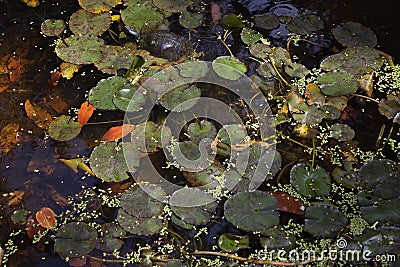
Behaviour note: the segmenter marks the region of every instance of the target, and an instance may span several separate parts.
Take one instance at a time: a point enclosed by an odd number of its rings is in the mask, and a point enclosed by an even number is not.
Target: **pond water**
[[[67,20],[79,7],[78,2],[70,0],[59,1],[53,0],[40,1],[40,5],[34,8],[28,7],[21,1],[9,1],[1,0],[0,5],[0,70],[12,57],[14,77],[0,72],[0,129],[10,124],[18,124],[18,135],[15,144],[8,142],[1,143],[0,168],[0,243],[3,248],[10,232],[18,228],[10,219],[11,213],[17,209],[24,208],[34,213],[42,207],[50,207],[57,215],[66,209],[61,202],[87,188],[104,185],[98,179],[79,170],[76,173],[57,159],[64,158],[89,157],[99,138],[112,126],[120,125],[123,118],[123,112],[95,113],[90,122],[78,137],[66,142],[57,142],[48,137],[45,131],[37,126],[28,116],[25,110],[27,98],[33,105],[44,107],[53,117],[62,114],[74,114],[74,109],[78,109],[85,99],[89,89],[96,85],[99,80],[107,76],[90,65],[82,67],[72,80],[62,79],[57,82],[51,79],[51,75],[61,62],[55,53],[53,45],[55,38],[43,37],[40,33],[41,22],[49,18],[57,18]],[[243,19],[252,20],[253,16],[271,12],[276,15],[292,17],[300,11],[308,11],[318,14],[325,22],[326,28],[324,32],[329,33],[336,24],[347,21],[359,22],[373,30],[378,38],[378,49],[394,57],[396,62],[400,57],[400,34],[396,7],[397,1],[348,0],[326,1],[305,0],[293,1],[246,0],[230,1],[216,1],[221,8],[223,14],[232,13],[241,14]],[[38,244],[32,245],[30,240],[25,236],[15,240],[22,244],[20,251],[10,258],[8,266],[54,267],[59,266],[70,266],[53,250],[51,245]],[[376,140],[382,125],[387,121],[375,111],[370,114],[350,112],[351,123],[362,146],[369,148],[370,140]],[[301,45],[292,49],[297,55],[301,55],[300,62],[310,67],[316,67],[323,58],[331,54],[334,41],[332,37],[311,39],[323,46]],[[197,33],[201,40],[197,47],[198,52],[205,51],[204,60],[212,60],[219,56],[229,54],[223,45],[215,38],[204,39],[204,35],[214,37],[225,30],[220,26],[206,26]],[[244,234],[240,230],[227,223],[216,222],[208,225],[209,233],[202,238],[201,249],[210,249],[217,243],[213,237],[225,233]],[[233,35],[226,40],[233,44],[232,53],[249,66],[249,76],[255,71],[255,62],[251,60],[247,46],[237,41],[240,37]],[[261,33],[266,36],[277,46],[285,46],[288,32],[282,22],[279,28],[269,31],[260,29]],[[135,242],[144,244],[154,240],[139,237]],[[293,147],[277,147],[282,149],[281,155],[286,155]],[[110,263],[89,266],[121,266],[121,263]],[[171,30],[179,33],[182,29],[172,25]],[[181,235],[190,238],[194,233],[187,232]],[[372,109],[369,104],[362,103],[364,109]],[[20,200],[14,197],[18,192],[23,194]],[[282,166],[291,162],[288,157]],[[180,232],[179,226],[171,229]],[[110,215],[114,215],[115,210],[109,210]],[[296,153],[296,147],[290,153]],[[204,11],[209,18],[209,11]],[[302,220],[301,216],[293,217]]]

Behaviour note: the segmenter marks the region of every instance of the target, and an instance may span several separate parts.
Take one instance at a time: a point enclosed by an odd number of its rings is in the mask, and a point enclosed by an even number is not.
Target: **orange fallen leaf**
[[[24,195],[25,195],[25,193],[24,191],[16,190],[10,193],[9,192],[10,200],[9,199],[8,204],[9,206],[13,206],[17,205],[21,203]]]
[[[42,207],[36,214],[35,216],[38,223],[44,228],[49,229],[53,229],[55,226],[57,221],[56,219],[56,215],[52,209],[47,207]]]
[[[305,211],[305,206],[302,200],[299,199],[292,196],[287,193],[283,192],[270,192],[277,198],[278,202],[278,210],[292,213],[302,215],[304,215]]]
[[[117,126],[113,127],[108,130],[103,136],[101,140],[102,141],[114,141],[117,139],[118,139],[122,138],[135,129],[135,126],[128,124],[123,124],[125,125]]]
[[[27,99],[25,103],[25,110],[29,119],[30,119],[40,128],[44,129],[48,129],[50,124],[53,119],[50,113],[49,113],[44,109],[34,104],[28,99]]]
[[[214,25],[218,24],[219,20],[220,20],[222,15],[221,14],[221,10],[219,5],[215,2],[211,2],[211,11],[212,19],[214,23]]]
[[[81,106],[78,112],[78,122],[83,126],[86,124],[92,115],[94,111],[94,106],[92,105],[87,101],[85,101]]]
[[[27,222],[25,226],[27,232],[27,236],[28,236],[30,240],[33,240],[36,234],[40,232],[45,230],[44,228],[40,226],[36,219],[36,218],[31,215],[30,215],[27,220]],[[43,236],[42,238],[44,238]]]

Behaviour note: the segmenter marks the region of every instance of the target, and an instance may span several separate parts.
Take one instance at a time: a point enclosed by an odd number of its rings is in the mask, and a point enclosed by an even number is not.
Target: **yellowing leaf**
[[[36,214],[36,219],[41,226],[47,229],[52,229],[55,227],[56,223],[56,215],[52,209],[47,207],[42,207]]]
[[[124,125],[113,127],[108,130],[103,136],[101,140],[102,141],[114,141],[117,139],[118,139],[122,138],[135,129],[135,126],[127,124],[124,124]]]
[[[373,88],[374,72],[370,72],[372,73],[368,73],[363,76],[358,80],[359,82],[360,87],[364,92],[365,90],[366,95],[370,97],[372,96]]]
[[[15,191],[10,193],[9,196],[10,196],[10,200],[8,201],[8,205],[10,206],[14,206],[20,204],[25,193],[24,191],[16,190]]]
[[[50,124],[53,120],[51,114],[50,114],[44,109],[40,107],[35,104],[31,103],[29,99],[27,99],[25,103],[25,110],[29,119],[30,119],[40,128],[44,129],[48,129]]]
[[[60,65],[60,71],[62,76],[67,79],[71,79],[73,77],[74,73],[78,71],[80,67],[81,66],[70,63],[66,62],[62,62]]]
[[[59,159],[60,161],[66,165],[72,170],[76,173],[78,172],[78,168],[84,171],[93,176],[95,176],[95,175],[92,170],[88,167],[83,158],[76,158],[74,159]]]
[[[38,0],[21,0],[29,7],[36,7],[40,4]]]

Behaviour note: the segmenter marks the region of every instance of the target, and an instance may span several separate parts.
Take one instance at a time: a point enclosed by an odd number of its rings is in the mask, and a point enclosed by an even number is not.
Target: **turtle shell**
[[[157,30],[146,34],[141,37],[140,44],[142,48],[148,51],[153,55],[157,57],[165,58],[171,61],[176,61],[184,56],[189,54],[192,50],[192,46],[185,36],[181,36],[166,30]]]

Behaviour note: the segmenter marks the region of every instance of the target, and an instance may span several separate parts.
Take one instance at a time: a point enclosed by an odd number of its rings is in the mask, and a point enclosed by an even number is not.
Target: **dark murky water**
[[[23,104],[27,98],[36,103],[49,103],[65,112],[70,108],[77,108],[83,101],[84,95],[103,75],[90,67],[83,68],[80,72],[87,75],[76,75],[72,81],[63,80],[55,87],[49,84],[50,74],[60,63],[50,46],[54,40],[40,36],[40,26],[43,20],[52,17],[66,19],[79,8],[77,2],[69,0],[59,1],[42,1],[38,8],[29,8],[19,1],[0,1],[0,57],[14,53],[21,58],[21,78],[11,87],[0,94],[0,129],[10,123],[19,123],[21,134],[21,141],[15,149],[7,154],[0,154],[0,194],[21,190],[25,192],[22,206],[34,212],[44,206],[51,207],[57,213],[63,210],[48,193],[52,190],[59,192],[63,197],[77,193],[83,187],[91,186],[96,182],[95,178],[81,179],[84,172],[75,173],[58,161],[57,157],[71,158],[77,156],[88,155],[94,145],[93,141],[102,135],[110,125],[103,126],[90,126],[77,138],[68,142],[55,142],[45,136],[26,115]],[[379,1],[367,0],[324,0],[318,1],[312,0],[292,1],[243,0],[239,1],[217,1],[226,12],[235,11],[250,19],[254,15],[272,11],[276,15],[292,16],[300,10],[306,9],[317,12],[327,23],[326,31],[329,32],[333,25],[348,20],[358,21],[374,30],[378,37],[378,48],[398,59],[400,58],[400,35],[396,5],[396,0]],[[15,266],[68,266],[53,251],[45,250],[41,252],[29,246],[14,262]],[[0,203],[0,244],[5,241],[12,227],[8,216],[13,209],[3,198]],[[304,51],[304,63],[315,66],[325,56],[329,54],[329,50],[310,51],[308,46],[297,48]],[[282,27],[266,34],[270,36],[276,44],[284,44],[286,30]],[[217,224],[211,227],[209,237],[206,241],[206,246],[213,246],[212,236],[217,233],[226,232],[225,225]],[[243,45],[233,49],[236,55],[245,61],[248,53]],[[110,114],[92,119],[100,121],[120,119],[122,114]],[[62,99],[63,103],[56,103],[54,98]],[[215,53],[227,53],[222,48]],[[211,54],[208,59],[212,59],[217,54]],[[205,48],[214,44],[204,43]],[[333,40],[326,39],[327,44]]]

